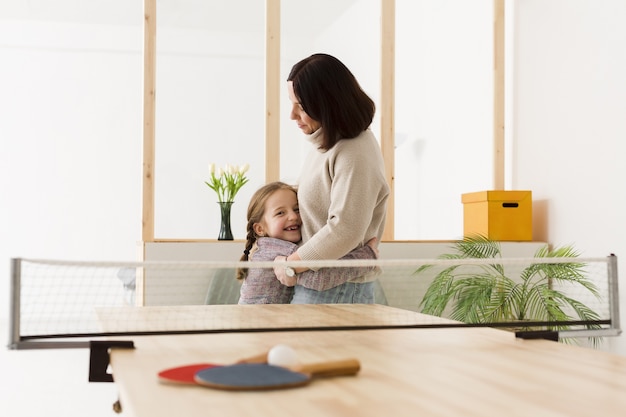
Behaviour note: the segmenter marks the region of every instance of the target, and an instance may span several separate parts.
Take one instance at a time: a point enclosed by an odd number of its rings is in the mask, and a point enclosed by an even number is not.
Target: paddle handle
[[[335,376],[354,375],[358,373],[360,369],[360,362],[356,359],[345,359],[343,360],[331,361],[300,365],[297,369],[292,369],[298,372],[310,374],[314,377],[326,377]]]
[[[257,355],[244,358],[240,359],[236,363],[240,364],[245,363],[267,363],[268,352],[266,351],[262,353]]]

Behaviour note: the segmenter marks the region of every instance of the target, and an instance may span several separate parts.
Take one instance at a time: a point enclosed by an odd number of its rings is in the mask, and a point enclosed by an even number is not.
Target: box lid
[[[470,203],[486,201],[520,201],[528,198],[532,196],[532,192],[528,190],[513,190],[507,191],[499,190],[497,191],[484,191],[462,194],[462,203]]]

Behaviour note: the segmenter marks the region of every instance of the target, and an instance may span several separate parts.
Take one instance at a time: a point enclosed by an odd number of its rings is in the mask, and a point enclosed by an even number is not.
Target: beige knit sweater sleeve
[[[334,147],[327,151],[322,151],[317,148],[316,141],[319,131],[309,137],[312,147],[303,167],[298,186],[298,197],[303,226],[303,242],[297,252],[302,260],[338,259],[362,245],[374,236],[381,240],[385,222],[387,201],[390,190],[384,175],[384,164],[380,147],[372,132],[368,129],[356,138],[340,140]]]

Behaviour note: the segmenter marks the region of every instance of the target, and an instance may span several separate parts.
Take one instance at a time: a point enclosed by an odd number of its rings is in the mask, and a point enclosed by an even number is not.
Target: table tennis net
[[[293,330],[320,330],[318,324],[303,317],[276,317],[270,329],[266,328],[267,321],[256,320],[251,306],[237,306],[241,283],[235,276],[239,268],[273,268],[274,262],[87,262],[15,258],[11,260],[12,281],[9,348],[60,347],[85,343],[81,340],[126,335]],[[337,328],[360,329],[387,327],[497,327],[507,330],[558,331],[560,339],[600,340],[620,333],[616,257],[612,256],[595,258],[536,258],[357,260],[290,262],[293,267],[303,266],[340,275],[352,268],[368,271],[366,280],[373,282],[374,303],[398,308],[398,324],[394,326],[346,321]],[[216,305],[240,309],[244,318],[231,327],[219,317],[220,308],[205,308]],[[422,313],[417,322],[415,312]]]

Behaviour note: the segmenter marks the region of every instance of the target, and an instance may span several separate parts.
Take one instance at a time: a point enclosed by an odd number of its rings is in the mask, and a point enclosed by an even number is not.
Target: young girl
[[[247,213],[247,242],[241,261],[272,261],[278,256],[287,256],[296,250],[301,239],[301,228],[302,222],[300,217],[296,189],[282,182],[272,182],[257,190],[250,201]],[[237,279],[244,279],[240,291],[239,304],[269,304],[290,303],[295,288],[282,285],[276,277],[272,268],[238,269]],[[298,280],[302,277],[311,282],[324,282],[329,275],[343,274],[347,280],[352,276],[360,276],[375,269],[376,267],[338,268],[323,268],[316,271],[309,270],[299,275]],[[342,259],[376,259],[376,253],[373,247],[375,240],[351,252]]]

